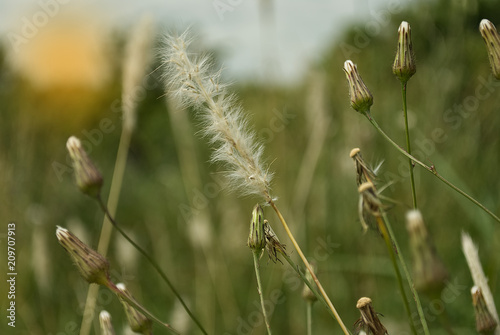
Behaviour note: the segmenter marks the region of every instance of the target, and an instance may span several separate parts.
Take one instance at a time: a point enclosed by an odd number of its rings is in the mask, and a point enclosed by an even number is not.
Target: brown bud
[[[493,334],[493,332],[497,327],[497,323],[489,311],[484,297],[480,288],[475,285],[471,290],[472,299],[475,312],[476,320],[476,329],[479,333],[484,334]]]

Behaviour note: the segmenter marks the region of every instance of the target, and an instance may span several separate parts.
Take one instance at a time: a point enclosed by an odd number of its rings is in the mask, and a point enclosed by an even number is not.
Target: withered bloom
[[[476,320],[476,329],[479,333],[484,334],[492,334],[497,327],[497,323],[489,311],[487,306],[483,295],[480,288],[475,285],[471,290],[472,299],[475,312]]]
[[[358,300],[356,307],[360,311],[361,317],[357,320],[355,324],[357,331],[364,330],[366,333],[376,335],[383,335],[388,334],[387,329],[383,326],[378,317],[378,314],[374,310],[372,306],[372,300],[367,297],[363,297]]]
[[[266,250],[270,259],[274,262],[279,261],[281,262],[278,257],[278,252],[286,255],[285,246],[284,244],[281,244],[278,238],[273,230],[269,224],[267,220],[264,220],[264,229],[266,240]]]

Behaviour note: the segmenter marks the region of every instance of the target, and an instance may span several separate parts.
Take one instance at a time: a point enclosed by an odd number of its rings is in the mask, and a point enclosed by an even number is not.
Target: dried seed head
[[[372,95],[363,81],[359,73],[355,64],[352,61],[348,60],[344,62],[344,67],[343,69],[346,75],[348,81],[350,98],[351,107],[355,110],[361,113],[365,113],[369,112],[370,108],[373,103],[373,97]]]
[[[67,149],[73,162],[74,171],[77,185],[82,192],[92,197],[96,197],[99,196],[103,181],[101,174],[90,159],[83,148],[79,139],[73,136],[71,136],[67,141]]]
[[[480,24],[479,30],[486,44],[489,60],[493,75],[498,79],[500,79],[500,36],[496,28],[493,23],[486,19],[483,19]]]
[[[150,319],[130,305],[126,300],[119,296],[121,302],[125,311],[129,325],[133,331],[137,333],[148,334],[152,334],[152,322]],[[127,297],[133,299],[131,294],[123,283],[120,283],[115,286]]]
[[[266,241],[266,250],[270,259],[274,262],[279,261],[281,262],[278,257],[278,252],[286,255],[285,246],[284,244],[281,244],[277,236],[271,227],[267,220],[264,220],[264,229]]]
[[[313,303],[318,300],[317,299],[316,295],[314,294],[308,286],[304,284],[302,295],[303,299],[309,302]],[[305,276],[308,281],[313,285],[314,281],[312,276],[310,272],[306,270]],[[310,265],[314,273],[317,271],[315,262],[311,261]]]
[[[89,247],[80,240],[73,234],[66,229],[58,226],[56,231],[56,235],[61,246],[67,251],[74,262],[83,278],[88,282],[106,286],[110,286],[109,271],[109,263],[104,257]]]
[[[363,297],[358,300],[356,307],[360,311],[361,317],[356,321],[355,325],[358,331],[363,330],[368,333],[375,335],[384,335],[388,333],[386,329],[382,324],[379,319],[377,314],[374,310],[372,306],[372,300],[367,297]]]
[[[410,248],[412,252],[413,260],[413,267],[415,287],[420,291],[430,294],[439,294],[444,287],[446,279],[448,278],[448,273],[443,263],[439,257],[432,239],[428,233],[421,214],[419,210],[412,210],[407,213],[406,218],[407,224],[406,224],[410,240]]]
[[[356,180],[358,188],[362,184],[366,182],[374,182],[376,177],[376,173],[369,167],[363,159],[361,152],[359,148],[353,148],[350,153],[350,157],[354,160],[356,171]]]
[[[100,326],[101,330],[101,335],[115,335],[115,332],[111,322],[111,316],[106,310],[102,310],[99,315]]]
[[[488,309],[482,292],[479,287],[475,286],[471,290],[472,299],[475,312],[476,320],[476,329],[479,333],[484,334],[492,334],[497,327],[497,323]]]
[[[254,251],[260,252],[266,245],[266,241],[264,229],[264,215],[263,210],[261,206],[257,204],[254,208],[252,212],[252,218],[250,224],[250,230],[247,245]]]
[[[398,29],[398,43],[396,55],[393,65],[393,72],[403,84],[407,82],[416,72],[416,65],[415,58],[412,45],[411,34],[411,28],[407,21],[403,21],[400,25]]]

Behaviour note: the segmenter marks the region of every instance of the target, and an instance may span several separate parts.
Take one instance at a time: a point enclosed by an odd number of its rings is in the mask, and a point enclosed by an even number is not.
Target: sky
[[[0,33],[8,48],[12,46],[12,41],[5,37],[21,34],[26,25],[35,24],[37,30],[42,30],[65,12],[84,13],[92,17],[92,25],[108,25],[126,30],[144,15],[149,15],[161,31],[183,30],[187,27],[191,27],[204,47],[217,50],[227,75],[235,80],[272,80],[284,83],[300,80],[311,63],[321,57],[322,52],[338,41],[338,37],[343,30],[354,22],[361,26],[371,21],[376,22],[381,11],[394,12],[397,5],[402,6],[407,5],[411,0],[317,0],[311,1],[299,0],[118,0],[19,0],[15,1],[0,1]]]

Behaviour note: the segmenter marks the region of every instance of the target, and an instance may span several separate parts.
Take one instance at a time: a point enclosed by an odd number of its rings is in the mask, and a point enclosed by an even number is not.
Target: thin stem
[[[393,247],[388,231],[383,219],[379,215],[376,218],[378,228],[384,240],[391,259],[392,264],[395,272],[399,288],[410,325],[413,334],[417,335],[416,329],[414,323],[408,299],[403,285],[403,281],[400,272],[396,259],[395,253]]]
[[[414,284],[403,257],[389,221],[385,212],[382,212],[382,216],[388,232],[393,244],[394,244],[395,252],[397,255],[406,278],[414,299],[416,304],[417,310],[421,324],[423,330],[425,335],[430,335],[429,331],[423,310],[421,304],[419,296],[414,286]]]
[[[320,292],[337,321],[345,334],[348,335],[349,333],[347,329],[339,315],[315,274],[297,242],[296,241],[286,222],[284,218],[272,199],[268,201],[269,203],[276,213],[283,226],[296,250],[303,262],[306,267],[310,273]]]
[[[307,313],[306,317],[307,329],[307,335],[312,335],[312,310],[313,302],[308,300],[306,309],[307,307],[306,313]]]
[[[380,127],[373,117],[369,113],[365,113],[365,115],[370,122],[383,137],[387,140],[401,153],[434,175],[440,180],[455,191],[463,196],[480,208],[493,218],[496,221],[500,223],[500,218],[493,213],[483,205],[465,192],[450,182],[438,173],[434,165],[430,166],[425,164],[411,155],[402,148],[387,135]]]
[[[402,91],[403,107],[405,123],[405,128],[407,151],[411,156],[412,151],[411,150],[411,145],[409,131],[407,111],[407,101],[406,97],[407,87],[407,82],[402,83]],[[415,209],[417,208],[416,187],[415,189],[414,171],[413,173],[414,166],[412,161],[409,157],[409,168],[411,183],[412,194],[413,204],[413,208]]]
[[[266,325],[267,333],[268,335],[272,335],[271,329],[264,302],[263,293],[260,274],[259,257],[260,251],[252,251],[253,257],[256,276],[257,279],[258,291],[261,303],[262,311]]]
[[[208,335],[204,328],[195,316],[191,311],[164,272],[156,261],[142,248],[135,242],[119,227],[117,223],[111,215],[108,210],[106,206],[102,200],[99,195],[97,200],[101,208],[111,223],[118,232],[131,244],[145,257],[162,278],[172,291],[176,297],[180,302],[185,310],[198,327],[202,332],[203,334]]]
[[[168,329],[175,334],[181,334],[169,324],[164,322],[159,319],[140,304],[131,296],[120,290],[117,286],[110,282],[108,282],[107,287],[111,290],[117,295],[123,299],[129,304],[141,312],[146,315],[152,320],[163,326]]]

